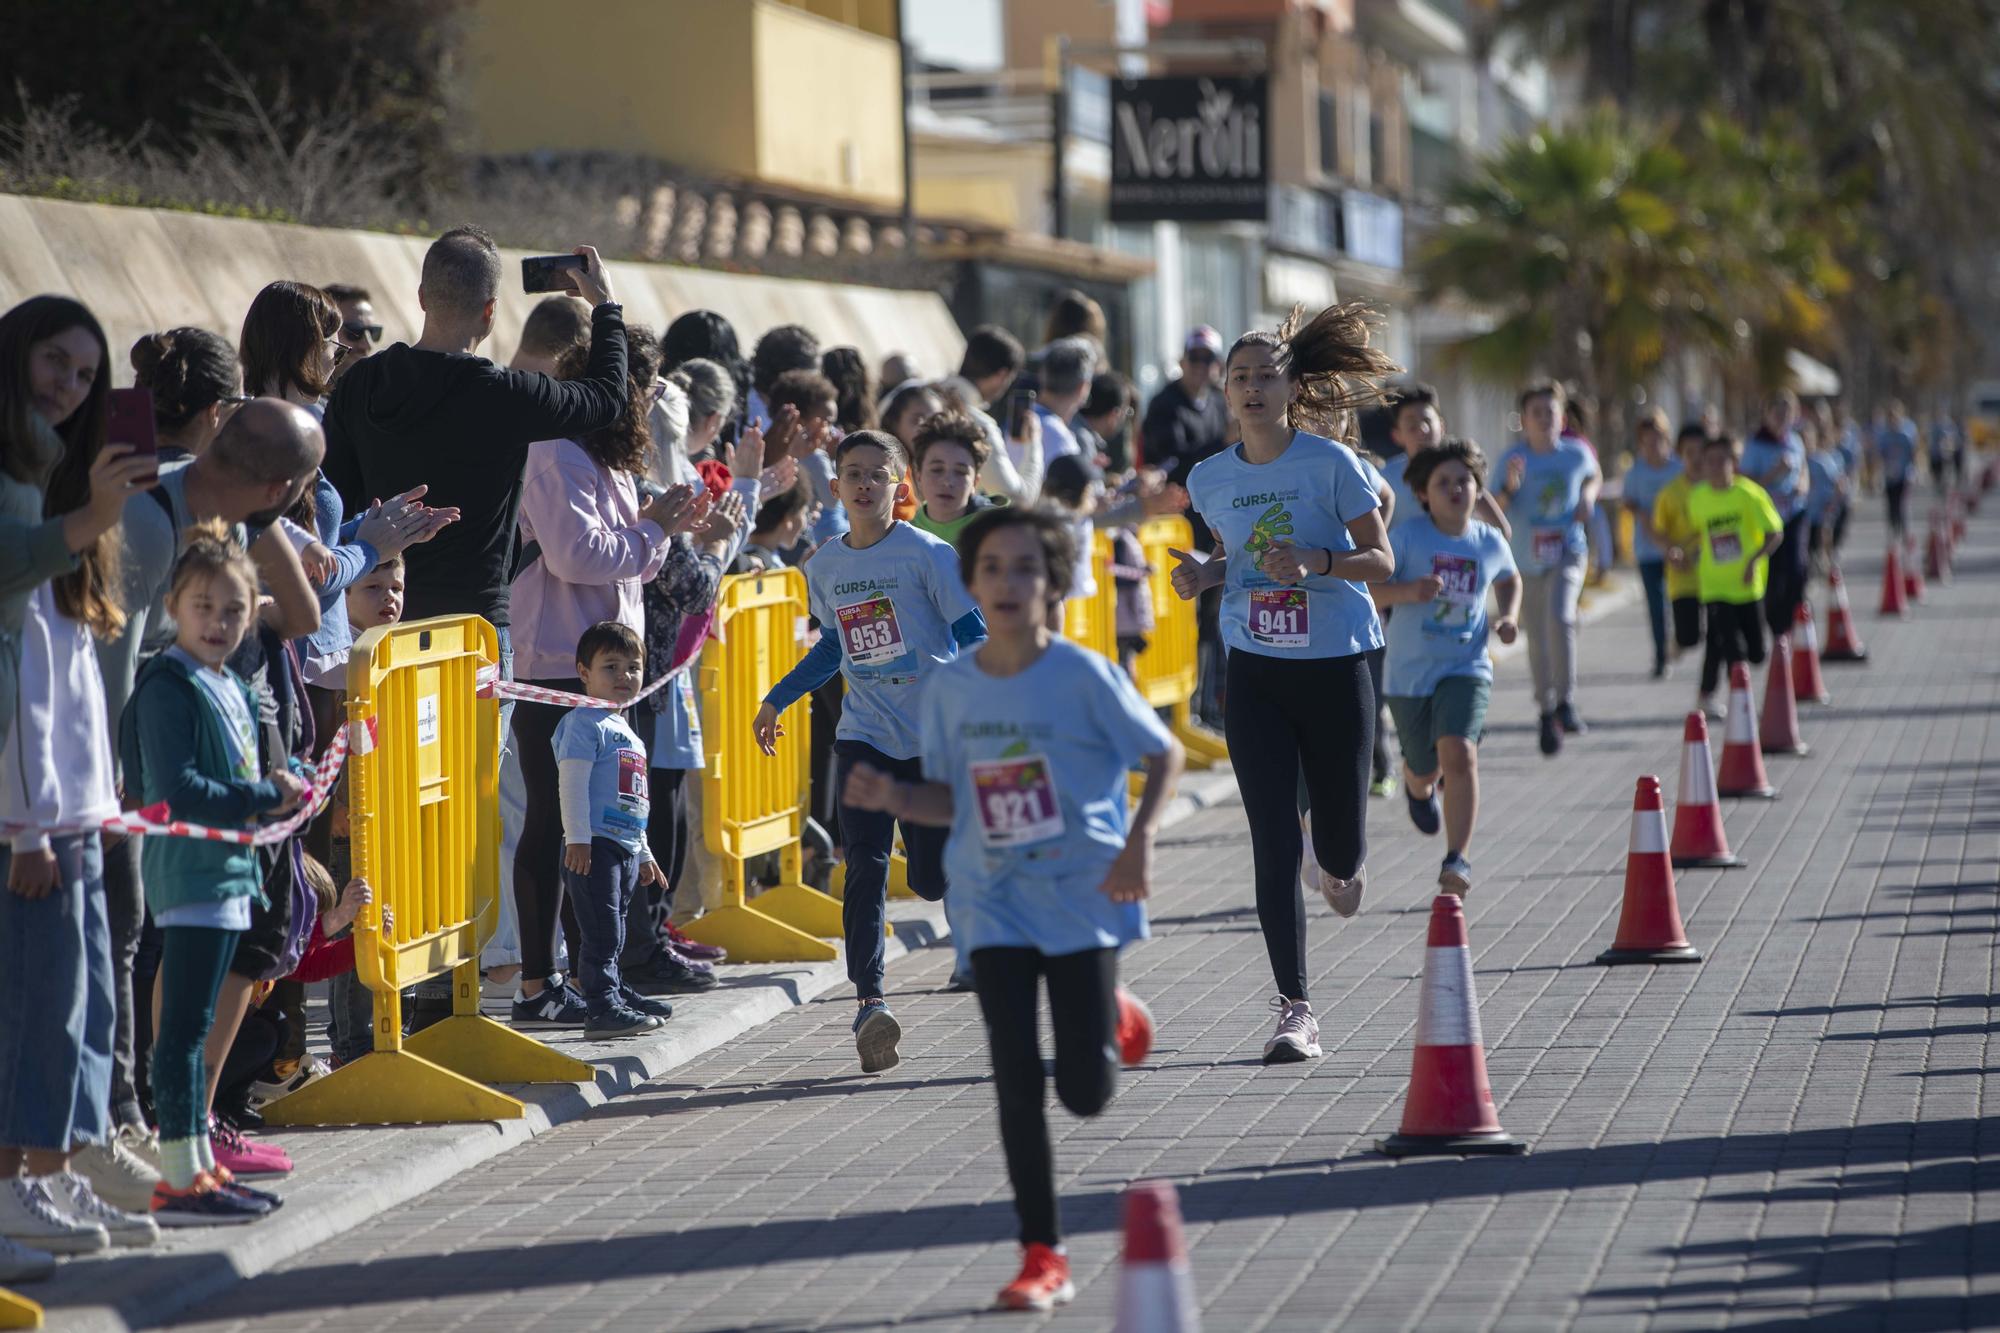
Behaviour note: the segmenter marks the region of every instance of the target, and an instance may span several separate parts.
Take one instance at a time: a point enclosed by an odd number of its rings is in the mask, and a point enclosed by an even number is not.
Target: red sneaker
[[[1067,1257],[1046,1245],[1034,1243],[1025,1246],[1022,1269],[1018,1277],[998,1293],[996,1304],[999,1309],[1047,1311],[1056,1306],[1073,1300],[1075,1290],[1071,1282]]]
[[[696,942],[670,922],[663,927],[665,936],[674,949],[688,958],[711,963],[725,961],[728,955],[724,947]]]
[[[1117,1041],[1122,1065],[1130,1067],[1144,1060],[1152,1048],[1155,1027],[1153,1017],[1147,1006],[1121,985],[1115,992],[1117,1008]]]

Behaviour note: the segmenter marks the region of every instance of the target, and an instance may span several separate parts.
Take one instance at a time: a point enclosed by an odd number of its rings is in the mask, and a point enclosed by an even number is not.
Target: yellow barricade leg
[[[44,1310],[38,1303],[4,1288],[0,1288],[0,1328],[13,1329],[36,1329],[44,1326]]]
[[[455,1123],[520,1119],[526,1112],[522,1102],[405,1050],[375,1051],[265,1107],[265,1121],[274,1125],[371,1125]]]
[[[835,944],[761,910],[770,893],[759,897],[757,908],[745,904],[743,862],[737,857],[724,857],[724,905],[699,917],[683,929],[690,938],[727,949],[732,962],[829,962],[839,955]],[[837,904],[834,936],[840,935]]]
[[[1228,749],[1224,739],[1194,722],[1187,702],[1183,701],[1171,706],[1172,731],[1184,746],[1189,767],[1205,769],[1228,760]]]
[[[454,1015],[410,1037],[405,1048],[411,1053],[462,1076],[489,1084],[584,1082],[594,1080],[595,1068],[482,1015],[479,1011],[481,973],[476,960],[454,969]]]
[[[780,854],[783,882],[759,895],[756,901],[757,910],[807,934],[825,938],[842,938],[845,930],[841,903],[802,883],[802,851],[795,842]]]

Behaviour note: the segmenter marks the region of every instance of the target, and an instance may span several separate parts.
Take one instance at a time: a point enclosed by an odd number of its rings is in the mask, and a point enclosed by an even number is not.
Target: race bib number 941
[[[1064,823],[1048,760],[1039,754],[1021,757],[973,763],[970,767],[973,778],[982,837],[987,846],[997,848],[1023,847],[1062,836]]]
[[[1252,641],[1274,647],[1309,647],[1311,642],[1309,594],[1302,588],[1275,588],[1249,590],[1248,628]]]
[[[898,659],[908,651],[892,601],[885,596],[837,607],[837,616],[844,647],[850,660],[858,665],[877,665]]]

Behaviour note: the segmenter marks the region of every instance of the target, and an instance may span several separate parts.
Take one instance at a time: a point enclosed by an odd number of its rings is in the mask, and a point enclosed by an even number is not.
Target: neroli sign
[[[1265,134],[1266,80],[1262,76],[1121,79],[1112,83],[1112,177],[1110,187],[1110,218],[1115,222],[1266,220],[1268,209]]]

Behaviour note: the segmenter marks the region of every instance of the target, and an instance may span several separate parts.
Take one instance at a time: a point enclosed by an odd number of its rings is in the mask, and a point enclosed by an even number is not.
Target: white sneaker
[[[60,1186],[56,1192],[60,1202],[66,1204],[71,1215],[81,1220],[94,1222],[103,1227],[114,1247],[139,1248],[153,1245],[159,1238],[158,1228],[150,1216],[150,1205],[138,1213],[115,1207],[97,1194],[89,1180],[71,1171],[59,1175]]]
[[[5,1236],[0,1236],[0,1282],[23,1282],[45,1279],[55,1271],[56,1260],[50,1253],[23,1245]]]
[[[1319,889],[1334,912],[1344,918],[1355,916],[1361,904],[1364,890],[1365,867],[1358,867],[1351,878],[1343,880],[1322,869],[1319,872]]]
[[[148,1210],[154,1187],[159,1183],[162,1175],[131,1146],[132,1140],[143,1140],[144,1136],[134,1128],[127,1127],[101,1145],[90,1145],[79,1151],[72,1160],[71,1170],[85,1179],[93,1192],[100,1200],[125,1213],[143,1213]]]
[[[254,1081],[247,1096],[251,1109],[259,1109],[333,1072],[313,1054],[306,1054],[290,1077],[281,1081]]]
[[[145,1166],[163,1179],[164,1173],[157,1131],[131,1125],[122,1125],[114,1136],[119,1143]]]
[[[1297,1062],[1322,1056],[1317,1024],[1308,1001],[1288,1001],[1283,995],[1273,998],[1271,1007],[1279,1013],[1278,1026],[1272,1038],[1266,1042],[1263,1051],[1264,1062],[1268,1064]]]
[[[97,1222],[72,1216],[53,1194],[49,1178],[14,1177],[0,1187],[0,1235],[57,1254],[92,1254],[109,1248],[110,1240],[105,1228]]]

